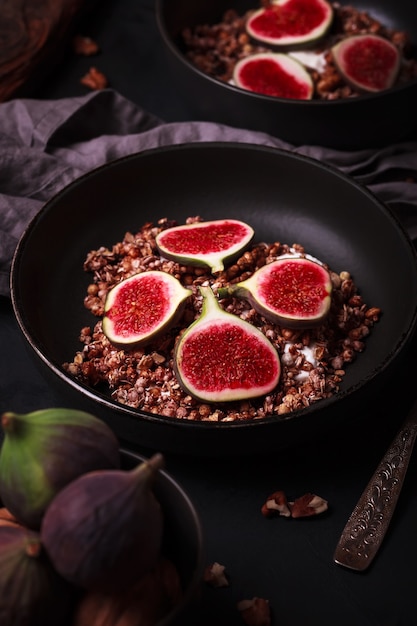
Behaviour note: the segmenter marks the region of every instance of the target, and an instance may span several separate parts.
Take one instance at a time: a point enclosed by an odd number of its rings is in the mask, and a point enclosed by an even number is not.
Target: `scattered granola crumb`
[[[268,600],[261,598],[255,597],[250,600],[242,600],[237,605],[237,609],[239,610],[243,620],[248,626],[270,626],[271,622],[271,612],[269,602]]]
[[[81,78],[80,82],[85,86],[93,90],[98,90],[105,89],[108,85],[108,81],[105,75],[96,68],[92,66],[87,73]]]
[[[92,38],[85,36],[80,35],[76,35],[73,40],[73,48],[75,53],[82,56],[92,56],[97,54],[100,50],[98,44]]]
[[[276,491],[267,498],[261,509],[262,514],[266,517],[273,517],[278,516],[291,517],[291,512],[287,500],[285,493],[282,491]]]
[[[307,493],[293,501],[288,502],[286,495],[284,491],[277,491],[270,495],[261,507],[261,512],[264,517],[269,518],[281,516],[295,518],[310,517],[314,515],[318,515],[328,510],[328,502],[321,497],[311,493]]]
[[[225,566],[218,563],[217,561],[206,567],[204,573],[203,580],[209,585],[216,588],[229,586],[229,581],[226,575],[225,570]]]
[[[308,517],[320,514],[328,510],[328,502],[319,496],[309,493],[307,493],[289,504],[291,511],[291,515],[293,518]]]

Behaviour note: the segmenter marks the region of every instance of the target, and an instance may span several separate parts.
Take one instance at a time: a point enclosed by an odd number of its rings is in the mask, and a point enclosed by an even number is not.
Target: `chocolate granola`
[[[365,341],[381,314],[380,308],[367,306],[348,271],[337,273],[328,268],[333,285],[331,309],[325,321],[317,328],[298,330],[281,327],[268,321],[256,312],[246,300],[228,298],[220,301],[223,308],[249,322],[261,330],[277,349],[281,359],[282,370],[279,384],[272,394],[252,400],[212,405],[201,403],[183,391],[176,378],[173,369],[173,351],[177,338],[200,314],[202,302],[198,289],[199,285],[211,284],[214,293],[220,287],[245,280],[259,268],[285,254],[307,254],[302,245],[276,242],[254,244],[225,270],[214,277],[207,268],[187,266],[162,258],[156,248],[155,237],[163,229],[177,224],[165,218],[155,224],[146,222],[137,233],[127,232],[122,240],[110,248],[104,247],[88,252],[83,269],[92,274],[92,281],[88,288],[84,303],[87,309],[98,319],[93,327],[83,327],[80,332],[81,349],[63,367],[68,373],[89,386],[107,390],[115,401],[146,412],[184,420],[227,421],[262,419],[272,415],[285,417],[322,399],[331,397],[338,391],[348,365],[365,349]],[[193,292],[187,303],[183,316],[176,326],[147,346],[122,349],[111,344],[102,331],[102,319],[107,292],[118,282],[134,274],[150,270],[159,270],[173,275]],[[188,218],[187,223],[202,221],[199,217]]]

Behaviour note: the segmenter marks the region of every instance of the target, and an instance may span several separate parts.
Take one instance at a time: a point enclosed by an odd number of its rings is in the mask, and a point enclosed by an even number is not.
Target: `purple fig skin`
[[[64,408],[51,408],[32,412],[25,415],[8,412],[2,415],[1,421],[5,437],[0,453],[0,499],[18,521],[32,529],[38,530],[45,510],[53,498],[63,487],[83,473],[93,470],[116,468],[120,468],[120,458],[119,443],[112,430],[101,420],[88,413]]]
[[[399,50],[389,41],[377,35],[354,35],[339,42],[331,49],[333,59],[337,68],[346,81],[354,88],[360,92],[379,92],[392,87],[397,77],[400,65],[401,56]]]
[[[219,295],[220,299],[232,296],[247,299],[256,311],[270,321],[291,328],[307,328],[316,326],[321,324],[327,316],[330,310],[331,302],[332,284],[330,275],[324,266],[307,258],[289,257],[276,260],[260,268],[248,279],[240,283],[219,289]],[[303,268],[300,276],[291,276],[291,268]]]
[[[23,528],[2,526],[0,530],[0,622],[1,626],[63,626],[68,624],[71,616],[75,595],[75,589],[65,581],[54,571],[43,550],[40,538],[38,533]]]
[[[71,483],[58,494],[48,508],[43,519],[40,533],[42,542],[55,569],[64,579],[83,589],[107,591],[125,588],[137,580],[154,566],[160,555],[164,527],[162,509],[152,490],[152,484],[156,473],[163,465],[163,456],[157,453],[149,460],[128,471],[120,470],[106,470],[85,474]]]

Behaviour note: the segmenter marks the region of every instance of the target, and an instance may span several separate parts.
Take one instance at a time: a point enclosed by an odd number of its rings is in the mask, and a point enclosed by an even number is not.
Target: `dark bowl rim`
[[[191,516],[196,535],[196,542],[197,548],[195,556],[195,566],[190,575],[190,582],[183,591],[180,601],[166,616],[157,622],[156,626],[168,626],[188,605],[195,596],[201,584],[204,568],[204,534],[201,520],[197,510],[192,500],[184,488],[169,472],[169,470],[162,468],[157,471],[174,492],[178,493],[185,504]],[[128,449],[122,446],[120,450],[121,457],[126,457],[133,462],[145,462],[149,457]]]
[[[167,30],[164,18],[164,12],[163,10],[166,0],[155,0],[155,14],[158,30],[161,38],[167,48],[181,64],[198,77],[205,80],[210,84],[217,88],[223,88],[231,93],[252,100],[263,102],[276,103],[289,106],[315,108],[330,108],[344,107],[348,105],[351,107],[361,106],[361,102],[374,101],[379,101],[382,97],[407,91],[412,87],[417,85],[417,77],[405,83],[396,85],[382,92],[361,94],[359,97],[351,98],[341,98],[334,100],[317,100],[319,99],[306,100],[283,98],[252,92],[223,81],[209,75],[201,70],[186,58],[175,43]]]
[[[414,311],[409,326],[399,337],[395,346],[382,362],[378,363],[365,378],[328,398],[321,399],[319,403],[314,403],[302,409],[294,411],[287,417],[275,415],[262,419],[228,422],[216,422],[173,419],[162,415],[156,415],[124,405],[112,400],[104,394],[74,379],[59,366],[52,362],[43,351],[41,346],[31,335],[30,330],[25,323],[24,312],[20,310],[18,290],[16,289],[20,260],[27,239],[38,222],[65,193],[73,187],[82,184],[85,179],[95,176],[101,172],[128,161],[163,152],[193,149],[209,149],[228,148],[266,151],[308,163],[313,166],[326,170],[356,188],[374,202],[392,223],[402,237],[410,255],[414,260],[417,273],[417,251],[404,227],[395,213],[370,190],[352,177],[331,165],[309,156],[283,148],[278,148],[261,144],[211,141],[197,141],[156,147],[126,155],[103,164],[83,174],[68,184],[47,201],[26,227],[18,242],[13,255],[10,276],[11,301],[17,322],[30,348],[44,364],[60,381],[91,401],[111,410],[135,419],[141,418],[148,422],[173,429],[203,430],[246,430],[250,428],[263,428],[267,425],[280,423],[305,421],[311,413],[316,411],[318,404],[325,409],[358,392],[378,375],[382,374],[402,351],[416,331],[417,325],[417,307]]]

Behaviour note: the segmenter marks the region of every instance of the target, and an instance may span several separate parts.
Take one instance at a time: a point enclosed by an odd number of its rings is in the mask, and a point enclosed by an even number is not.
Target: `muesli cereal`
[[[347,367],[365,348],[365,341],[381,314],[380,308],[365,304],[348,270],[337,274],[329,268],[333,288],[330,312],[324,322],[316,328],[297,330],[281,327],[268,321],[254,310],[247,300],[231,298],[221,300],[221,307],[258,327],[276,348],[280,356],[282,369],[279,383],[274,393],[251,400],[228,402],[212,405],[201,403],[183,391],[176,378],[173,369],[173,350],[178,337],[198,316],[201,310],[202,300],[198,290],[199,285],[210,284],[215,294],[220,287],[245,280],[262,266],[275,260],[283,254],[308,254],[300,244],[288,244],[279,242],[254,244],[231,265],[214,277],[208,269],[181,265],[160,257],[155,244],[155,237],[163,229],[178,225],[164,217],[156,223],[145,223],[137,233],[127,232],[122,240],[109,248],[101,247],[88,253],[83,268],[93,276],[84,301],[87,309],[98,318],[94,326],[82,328],[80,334],[81,349],[63,367],[70,374],[87,385],[109,392],[115,401],[146,412],[184,420],[227,421],[262,419],[272,415],[285,417],[322,399],[331,397],[338,391]],[[168,272],[193,291],[181,319],[175,327],[155,339],[152,344],[140,348],[122,349],[112,345],[102,331],[102,319],[106,295],[115,284],[132,275],[151,270]],[[203,221],[198,217],[188,218],[187,224]]]
[[[360,96],[359,92],[346,82],[336,67],[330,51],[331,46],[352,35],[361,34],[380,35],[395,45],[402,55],[402,61],[395,85],[403,84],[417,78],[417,61],[413,54],[412,44],[407,33],[401,30],[395,30],[386,26],[368,12],[351,6],[333,2],[334,19],[329,33],[312,48],[313,55],[304,54],[298,58],[306,67],[311,76],[314,86],[313,100],[333,100]],[[256,53],[273,51],[269,45],[254,42],[246,32],[245,25],[248,16],[261,7],[267,7],[271,0],[261,0],[258,6],[254,0],[253,9],[242,14],[233,9],[226,10],[221,21],[215,24],[200,24],[192,28],[187,27],[182,30],[180,46],[188,60],[204,73],[224,82],[232,82],[233,70],[238,61]],[[306,49],[298,52],[310,52]]]

